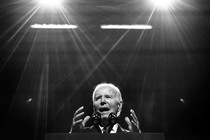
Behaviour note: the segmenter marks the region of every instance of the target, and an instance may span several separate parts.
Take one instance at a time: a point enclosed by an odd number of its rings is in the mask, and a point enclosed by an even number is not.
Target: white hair
[[[98,89],[102,87],[109,87],[112,91],[113,92],[115,93],[119,100],[119,102],[122,102],[122,96],[120,91],[118,87],[117,87],[111,83],[101,83],[97,85],[94,90],[92,96],[92,100],[94,101],[95,94]]]

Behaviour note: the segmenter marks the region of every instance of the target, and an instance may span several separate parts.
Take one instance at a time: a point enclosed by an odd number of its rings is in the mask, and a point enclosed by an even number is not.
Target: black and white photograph
[[[96,140],[113,140],[118,139],[127,140],[209,140],[209,131],[210,73],[210,0],[204,0],[0,0],[0,98],[1,140]]]

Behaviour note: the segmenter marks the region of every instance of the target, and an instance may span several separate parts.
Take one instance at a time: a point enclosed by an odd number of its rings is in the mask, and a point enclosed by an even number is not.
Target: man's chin
[[[105,112],[101,112],[101,118],[103,119],[104,118],[108,118],[110,112],[108,111],[103,111]]]

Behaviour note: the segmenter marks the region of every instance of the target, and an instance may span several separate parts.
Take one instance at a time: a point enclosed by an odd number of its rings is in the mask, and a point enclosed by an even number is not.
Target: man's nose
[[[106,101],[104,97],[102,97],[101,100],[100,104],[102,105],[106,104]]]

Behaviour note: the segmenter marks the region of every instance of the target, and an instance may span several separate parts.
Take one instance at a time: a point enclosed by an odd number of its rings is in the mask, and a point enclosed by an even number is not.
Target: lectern
[[[70,134],[66,133],[47,133],[45,136],[45,140],[163,140],[165,139],[164,134],[165,133],[140,133],[142,134],[136,133],[123,133],[109,134],[91,133],[74,133]]]

